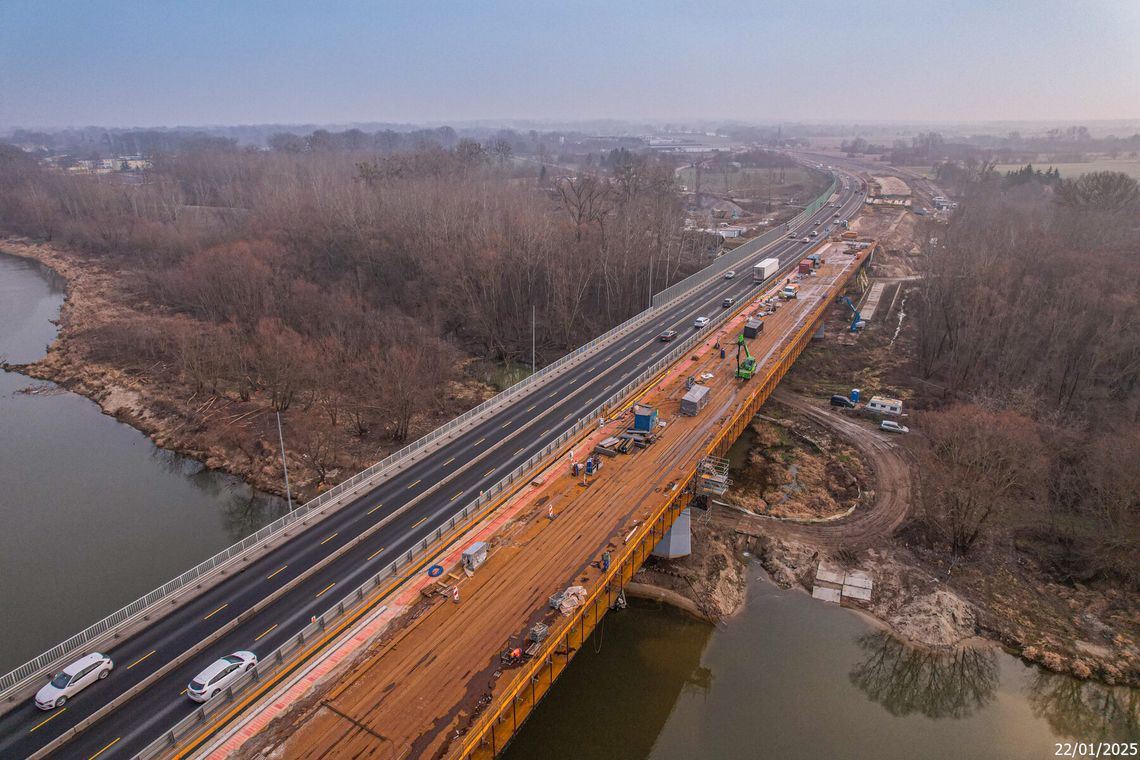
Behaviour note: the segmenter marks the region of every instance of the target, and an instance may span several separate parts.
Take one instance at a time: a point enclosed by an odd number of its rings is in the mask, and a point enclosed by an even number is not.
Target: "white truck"
[[[780,263],[778,259],[774,258],[767,258],[753,266],[753,281],[757,283],[763,282],[777,273],[780,267]]]

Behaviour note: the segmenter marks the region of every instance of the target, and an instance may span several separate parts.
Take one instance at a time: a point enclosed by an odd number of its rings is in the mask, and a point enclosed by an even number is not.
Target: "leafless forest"
[[[651,282],[657,290],[700,266],[694,238],[683,233],[671,166],[621,151],[580,173],[513,159],[509,142],[459,140],[450,149],[426,140],[411,148],[387,152],[325,134],[314,140],[282,135],[269,150],[243,150],[218,140],[156,157],[154,167],[129,183],[117,177],[78,176],[44,168],[14,148],[0,154],[0,225],[12,232],[66,246],[116,271],[137,307],[136,316],[93,327],[83,341],[94,347],[94,359],[183,383],[194,391],[307,412],[303,446],[319,486],[331,469],[370,461],[344,461],[343,449],[405,439],[444,412],[445,388],[464,380],[463,364],[472,358],[530,364],[533,308],[539,362],[562,354],[645,307]]]
[[[1135,589],[1140,580],[1140,390],[1140,194],[1136,181],[1117,173],[1098,173],[1067,181],[1030,171],[1002,178],[990,171],[974,176],[961,210],[947,227],[931,226],[917,305],[917,362],[921,375],[946,389],[945,399],[958,399],[920,416],[931,443],[922,462],[924,502],[921,523],[928,540],[963,557],[979,543],[1014,546],[1036,557],[1061,580],[1086,582],[1100,578],[1121,578]]]

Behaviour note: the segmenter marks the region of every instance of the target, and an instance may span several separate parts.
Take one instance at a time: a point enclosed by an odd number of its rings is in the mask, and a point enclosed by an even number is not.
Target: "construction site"
[[[438,566],[412,576],[386,606],[365,621],[320,664],[263,700],[236,728],[207,747],[212,756],[317,758],[331,756],[491,758],[500,752],[610,608],[624,603],[624,589],[650,555],[679,556],[689,553],[689,523],[702,517],[697,505],[729,488],[727,451],[816,332],[822,315],[874,250],[874,243],[852,247],[838,240],[819,247],[809,265],[739,306],[732,318],[600,424],[559,453],[523,487],[493,507]],[[794,298],[778,294],[795,284]]]

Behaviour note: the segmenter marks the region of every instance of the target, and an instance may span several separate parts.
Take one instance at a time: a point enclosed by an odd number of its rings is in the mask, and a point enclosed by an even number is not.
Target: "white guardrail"
[[[357,498],[363,488],[388,475],[389,471],[419,454],[439,439],[449,436],[482,415],[530,391],[567,365],[598,349],[653,317],[655,312],[716,276],[728,266],[719,264],[725,258],[654,296],[654,305],[550,364],[521,381],[323,493],[280,518],[80,632],[0,677],[0,701],[5,701],[58,666],[73,653],[105,638],[148,615],[157,605],[210,573],[230,565],[287,529],[339,501],[346,501]],[[834,184],[811,205],[815,208],[821,206],[834,191]],[[542,453],[532,457],[524,467],[546,455]],[[485,492],[489,495],[500,492],[502,487]],[[611,397],[618,398],[631,386]],[[581,428],[577,426],[567,437]],[[664,293],[670,296],[659,301]]]
[[[233,702],[252,686],[273,675],[289,664],[291,656],[341,618],[352,613],[366,599],[368,594],[383,583],[397,578],[401,567],[407,567],[432,549],[445,533],[461,523],[520,479],[530,477],[537,466],[599,418],[604,410],[622,401],[661,371],[674,363],[707,337],[710,331],[736,314],[737,310],[719,312],[709,326],[684,340],[668,353],[577,421],[575,425],[451,516],[447,523],[402,556],[394,560],[334,605],[277,649],[260,659],[255,667],[221,694],[205,703],[137,754],[137,758],[149,760],[173,750],[181,740],[196,732],[209,716]],[[799,263],[795,258],[768,279],[769,283],[777,280]]]

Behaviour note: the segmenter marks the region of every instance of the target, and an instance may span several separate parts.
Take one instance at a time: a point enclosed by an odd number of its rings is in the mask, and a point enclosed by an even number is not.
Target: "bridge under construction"
[[[828,309],[875,247],[852,250],[837,241],[818,250],[823,263],[801,281],[798,298],[781,302],[775,295],[783,279],[756,293],[728,320],[589,431],[552,455],[526,483],[497,504],[455,543],[456,548],[439,563],[447,573],[441,582],[422,572],[371,621],[376,635],[348,637],[337,647],[337,664],[265,695],[239,726],[199,748],[215,757],[254,751],[246,742],[256,735],[257,753],[273,748],[275,756],[291,758],[367,757],[390,758],[424,757],[491,758],[503,749],[605,615],[620,600],[623,589],[651,553],[687,537],[690,503],[694,494],[723,486],[715,458],[724,455],[812,338]],[[736,343],[747,319],[761,315],[766,329],[747,343],[757,367],[751,380],[736,377]],[[657,412],[651,442],[628,447],[629,454],[607,454],[617,441],[639,441],[633,404]],[[476,567],[463,570],[462,548],[481,544],[488,552]],[[708,389],[696,413],[684,414],[682,401],[696,387]],[[328,685],[311,687],[322,676]],[[589,475],[580,465],[591,459]]]

